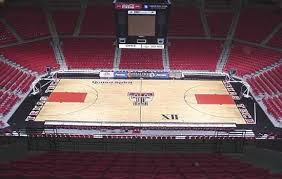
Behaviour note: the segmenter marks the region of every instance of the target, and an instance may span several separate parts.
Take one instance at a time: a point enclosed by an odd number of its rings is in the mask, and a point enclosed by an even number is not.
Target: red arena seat
[[[0,48],[0,54],[3,54],[6,58],[19,64],[24,67],[28,68],[30,70],[41,73],[45,72],[46,68],[46,66],[50,66],[54,69],[58,69],[59,67],[55,59],[54,53],[49,40],[45,40],[43,41],[34,42],[30,43],[26,43],[9,47],[4,48]]]
[[[273,37],[272,37],[268,43],[269,46],[270,44],[270,46],[282,49],[282,29],[281,29],[276,33],[275,33]]]
[[[263,102],[264,104],[267,108],[267,112],[269,112],[278,122],[282,122],[282,96],[281,94],[273,97],[267,97],[263,98]]]
[[[196,70],[215,71],[217,63],[218,60],[222,49],[221,48],[221,41],[201,40],[171,40],[171,44],[168,48],[169,54],[170,69],[175,70]]]
[[[251,8],[247,8],[243,9],[241,13],[240,18],[236,32],[235,37],[240,39],[243,40],[260,43],[261,42],[266,38],[268,34],[272,32],[272,31],[282,20],[281,12],[280,12],[279,8],[275,8],[269,7],[271,8],[263,7],[253,7]]]
[[[194,7],[180,7],[174,6],[176,7],[172,7],[171,12],[170,22],[170,26],[168,34],[170,36],[202,36],[204,35],[204,31],[200,16],[200,10]]]
[[[224,71],[228,71],[231,69],[235,69],[237,70],[237,74],[238,76],[242,76],[256,72],[256,71],[273,64],[273,63],[277,62],[281,59],[282,55],[282,53],[272,50],[259,47],[252,46],[240,44],[238,43],[234,43],[231,48],[231,50],[229,58],[226,65],[225,66]]]
[[[219,37],[225,37],[227,34],[230,28],[231,22],[232,24],[233,17],[233,13],[231,12],[207,12],[206,14],[208,25],[209,28],[212,36]]]
[[[0,45],[7,44],[7,43],[16,42],[16,40],[12,33],[8,30],[2,22],[0,22],[0,30],[1,28],[0,35]]]
[[[100,178],[111,179],[115,178],[122,179],[132,178],[137,179],[149,178],[162,179],[174,178],[178,179],[191,178],[197,178],[204,179],[209,178],[214,179],[225,178],[223,179],[252,178],[258,177],[263,178],[268,178],[275,175],[270,174],[268,170],[258,168],[227,156],[210,154],[167,154],[164,156],[158,153],[151,154],[133,153],[105,153],[85,152],[81,153],[67,152],[53,152],[37,156],[18,162],[12,162],[9,164],[0,165],[0,171],[4,170],[5,172],[1,172],[0,176],[14,176],[10,173],[14,173],[19,177],[23,176],[30,177],[40,177],[55,176],[59,178],[69,178],[73,177],[86,178]],[[161,162],[167,166],[163,171],[159,166],[155,165]],[[179,158],[186,165],[178,165],[177,167],[172,163],[178,163]],[[127,161],[127,166],[119,160],[125,158],[132,159]],[[148,168],[139,169],[136,165],[141,163]],[[144,161],[143,158],[150,158],[158,163],[154,163],[150,160]],[[220,168],[214,167],[215,164],[219,166],[220,164]],[[97,168],[101,168],[102,165],[103,170],[97,170]],[[115,167],[120,165],[121,163],[123,167]],[[195,161],[197,161],[197,165],[194,165]],[[14,166],[10,168],[6,168],[9,166]],[[149,171],[146,169],[154,169]]]
[[[0,91],[0,116],[2,116],[6,115],[17,102],[19,99],[19,97],[18,96],[13,94],[9,92],[6,92]]]
[[[5,90],[6,91],[10,90],[11,91],[24,93],[28,91],[30,88],[31,83],[35,80],[35,76],[34,76],[27,72],[20,69],[14,67],[6,63],[0,61],[0,68],[1,72],[0,77],[0,88]]]
[[[115,50],[113,44],[113,40],[111,39],[64,39],[62,44],[62,48],[65,56],[66,62],[69,68],[72,69],[84,68],[89,69],[100,69],[98,68],[107,69],[112,69],[113,67],[114,53]]]
[[[77,10],[71,10],[65,11],[57,10],[59,11],[54,11],[52,14],[52,16],[56,26],[57,33],[61,35],[72,35],[74,32],[75,26],[80,12]]]
[[[162,51],[160,50],[153,50],[127,49],[123,49],[121,52],[120,69],[156,69],[163,70]]]
[[[112,6],[106,5],[98,5],[94,6],[89,6],[86,10],[85,15],[81,28],[81,34],[90,35],[114,35],[115,33],[115,29],[114,14],[112,10]],[[103,14],[103,19],[101,22],[101,14]],[[95,22],[99,22],[100,23],[95,23]]]
[[[5,18],[16,30],[19,34],[21,36],[25,39],[31,39],[31,38],[47,36],[50,34],[49,31],[47,22],[46,17],[44,13],[39,7],[33,6],[25,6],[24,8],[20,7],[11,7],[4,9],[2,13]]]

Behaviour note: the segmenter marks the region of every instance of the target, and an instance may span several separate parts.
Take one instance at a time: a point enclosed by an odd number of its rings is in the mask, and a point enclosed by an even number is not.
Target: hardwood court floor
[[[52,102],[48,101],[38,115],[35,121],[71,121],[94,122],[106,122],[113,123],[117,122],[136,123],[142,122],[147,123],[227,123],[246,124],[235,104],[199,104],[196,99],[195,94],[228,95],[228,93],[221,81],[185,80],[118,80],[96,79],[61,79],[53,93],[59,92],[86,93],[85,102]],[[146,92],[149,97],[146,99],[130,99],[135,97],[133,94],[145,95]],[[142,102],[147,102],[147,105],[134,105],[138,100]]]

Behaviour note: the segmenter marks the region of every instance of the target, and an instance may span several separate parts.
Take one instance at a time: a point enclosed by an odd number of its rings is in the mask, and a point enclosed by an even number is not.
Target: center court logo
[[[134,106],[148,106],[148,103],[153,100],[154,94],[155,93],[150,92],[145,93],[135,92],[128,92],[127,96],[129,96],[129,98],[133,103]]]

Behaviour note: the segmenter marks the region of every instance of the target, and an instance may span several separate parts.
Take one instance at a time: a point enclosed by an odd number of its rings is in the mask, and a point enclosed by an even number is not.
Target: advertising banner
[[[114,79],[115,78],[123,79],[128,78],[138,78],[161,79],[169,79],[169,73],[167,72],[143,72],[135,71],[131,72],[123,71],[114,71],[116,72],[113,72]],[[103,74],[103,76],[109,76],[113,75],[111,73],[109,74]]]
[[[100,74],[100,78],[114,78],[114,72],[111,71],[107,72],[104,71],[100,72],[99,76]]]
[[[143,7],[141,3],[124,3],[118,2],[116,3],[115,4],[115,9],[142,9]]]
[[[129,72],[128,75],[129,78],[145,78],[160,79],[168,79],[169,77],[169,73],[165,72]]]
[[[115,71],[114,74],[114,78],[120,78],[124,79],[128,77],[128,72],[124,71]]]

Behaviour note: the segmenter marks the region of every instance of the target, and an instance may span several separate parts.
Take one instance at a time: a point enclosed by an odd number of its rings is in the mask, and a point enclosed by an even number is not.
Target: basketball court
[[[38,115],[35,121],[56,122],[66,123],[67,122],[115,124],[120,124],[124,123],[131,124],[169,124],[173,125],[188,124],[246,124],[245,121],[232,98],[228,93],[222,81],[184,80],[124,80],[92,79],[61,79]]]

